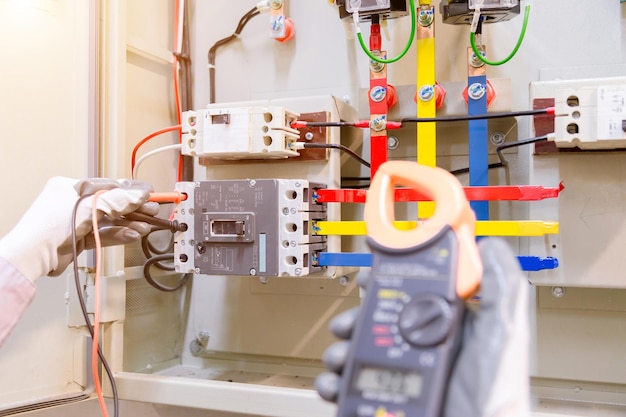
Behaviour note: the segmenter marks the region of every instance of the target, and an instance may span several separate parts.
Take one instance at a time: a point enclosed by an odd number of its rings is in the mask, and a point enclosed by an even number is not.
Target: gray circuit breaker
[[[326,249],[325,236],[315,236],[312,232],[313,222],[326,219],[326,206],[315,202],[314,190],[325,186],[298,179],[249,179],[245,180],[222,180],[178,183],[176,189],[188,195],[187,200],[180,203],[176,209],[175,218],[178,222],[187,224],[187,230],[175,234],[175,267],[177,272],[192,272],[210,275],[304,276],[323,270],[317,265],[318,254]]]

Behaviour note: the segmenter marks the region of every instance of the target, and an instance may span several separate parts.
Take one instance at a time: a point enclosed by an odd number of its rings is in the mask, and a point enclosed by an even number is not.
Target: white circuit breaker
[[[222,107],[183,112],[182,117],[182,155],[219,159],[274,159],[298,156],[298,152],[293,149],[293,145],[299,137],[298,131],[290,127],[290,123],[298,118],[299,114],[290,111],[280,106],[269,106],[265,107]]]
[[[626,148],[626,78],[604,79],[589,85],[566,87],[557,90],[555,96],[555,112],[557,116],[555,120],[555,141],[558,147],[566,148],[577,147],[581,149],[607,149]]]

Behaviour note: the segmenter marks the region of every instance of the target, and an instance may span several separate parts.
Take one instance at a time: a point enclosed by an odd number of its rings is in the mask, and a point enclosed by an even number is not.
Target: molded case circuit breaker
[[[298,179],[250,179],[246,180],[222,180],[178,183],[176,189],[189,197],[176,207],[175,220],[187,225],[186,230],[175,235],[175,267],[178,272],[191,272],[210,275],[265,276],[305,276],[323,270],[318,264],[319,253],[326,250],[326,237],[314,235],[314,222],[327,219],[326,206],[315,202],[315,190],[325,186]]]

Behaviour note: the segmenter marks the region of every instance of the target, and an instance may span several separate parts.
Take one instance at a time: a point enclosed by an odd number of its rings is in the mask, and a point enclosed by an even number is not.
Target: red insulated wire
[[[132,152],[131,159],[131,173],[134,169],[136,160],[136,155],[139,149],[143,144],[157,136],[169,132],[179,130],[177,131],[181,131],[181,124],[172,126],[158,130],[150,134],[137,143],[134,148]]]

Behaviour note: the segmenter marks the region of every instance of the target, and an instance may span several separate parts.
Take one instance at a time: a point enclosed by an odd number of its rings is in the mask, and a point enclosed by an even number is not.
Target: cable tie
[[[214,69],[217,67],[213,64],[207,64],[207,67],[209,70]]]

